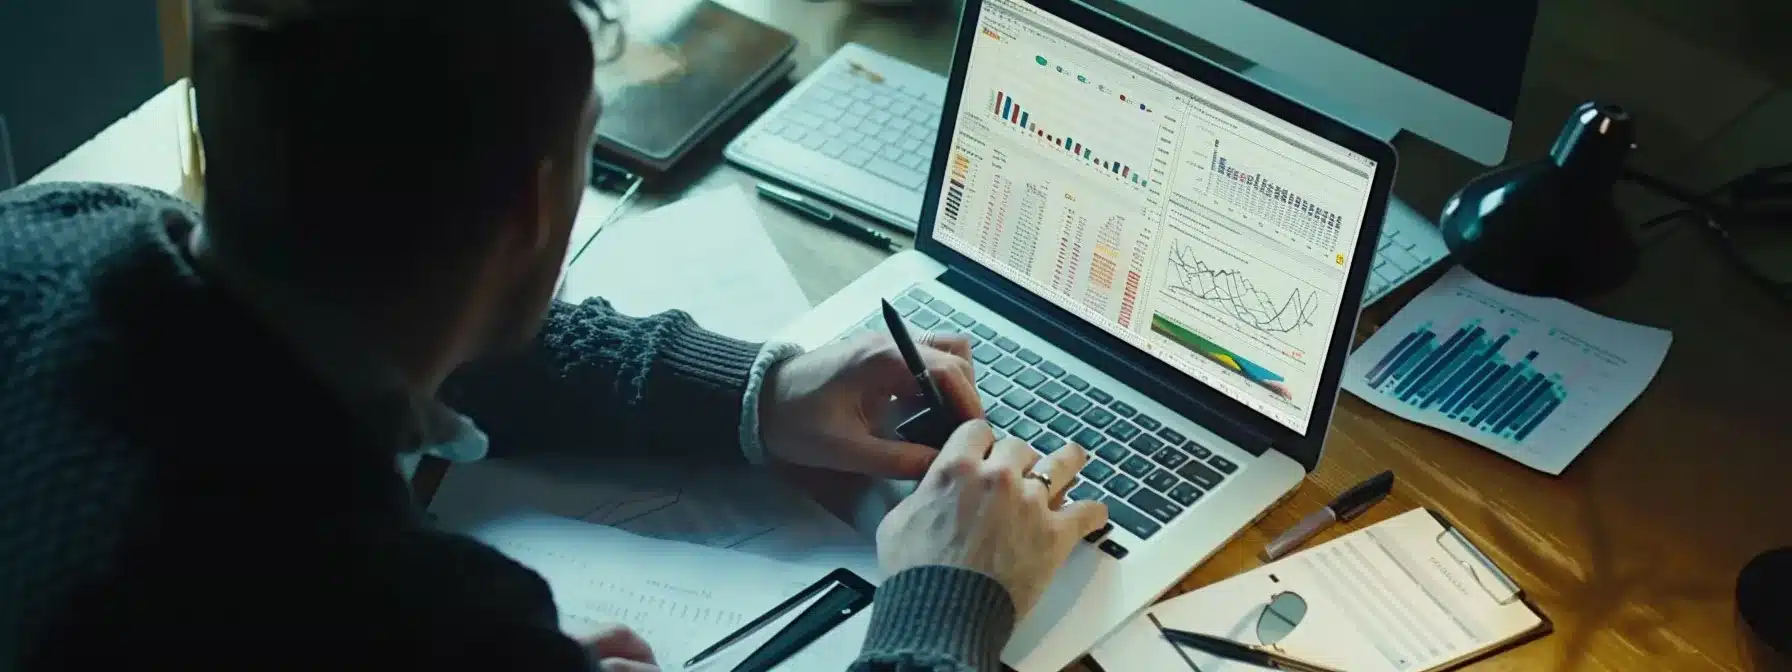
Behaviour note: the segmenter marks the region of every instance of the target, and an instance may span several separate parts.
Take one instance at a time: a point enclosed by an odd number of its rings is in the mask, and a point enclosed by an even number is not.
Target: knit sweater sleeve
[[[443,400],[474,419],[490,437],[494,457],[549,452],[593,452],[621,456],[640,456],[732,462],[744,461],[741,448],[742,410],[749,377],[762,346],[723,337],[700,327],[688,314],[676,310],[641,318],[622,315],[600,298],[577,304],[556,302],[532,346],[520,352],[499,356],[464,367],[443,386]]]
[[[1001,672],[1000,654],[1016,624],[1015,606],[1006,590],[992,578],[970,570],[944,566],[923,566],[902,571],[886,580],[878,589],[866,641],[856,662],[849,668],[849,672]]]

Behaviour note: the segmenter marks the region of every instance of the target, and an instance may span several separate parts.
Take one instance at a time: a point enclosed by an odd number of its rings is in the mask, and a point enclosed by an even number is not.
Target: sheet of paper
[[[1436,224],[1413,210],[1403,202],[1396,199],[1390,201],[1375,255],[1373,266],[1366,285],[1363,304],[1367,305],[1376,301],[1445,258],[1449,251]]]
[[[770,472],[754,467],[705,467],[661,462],[569,457],[521,461],[491,460],[453,466],[439,485],[429,510],[443,519],[463,519],[518,507],[618,529],[644,536],[742,552],[808,566],[845,567],[874,582],[879,581],[873,528],[858,531]]]
[[[563,270],[575,262],[583,251],[587,251],[586,243],[606,225],[615,223],[612,217],[619,219],[628,215],[628,210],[638,202],[633,196],[626,198],[621,194],[600,191],[592,187],[587,187],[582,198],[580,209],[575,219],[574,229],[570,237],[567,253],[563,263]],[[618,208],[623,208],[622,212],[617,212]]]
[[[1669,331],[1609,319],[1563,301],[1515,294],[1490,285],[1457,267],[1412,301],[1346,360],[1343,389],[1391,413],[1465,438],[1541,471],[1558,475],[1649,385],[1664,359],[1672,339]]]
[[[72,181],[88,181],[133,184],[152,188],[183,197],[183,169],[188,166],[187,133],[191,126],[186,104],[189,88],[185,79],[172,84],[68,154],[25,181],[29,183]]]
[[[445,526],[471,535],[539,573],[551,588],[561,619],[561,630],[574,637],[589,635],[604,623],[622,623],[639,633],[653,648],[662,670],[677,672],[690,657],[825,575],[830,569],[781,562],[724,549],[639,536],[611,528],[514,508],[444,521]],[[807,648],[779,669],[844,670],[856,656],[869,621],[869,611],[862,612]]]
[[[647,315],[670,309],[686,310],[705,328],[742,339],[766,340],[812,306],[756,216],[755,204],[740,188],[728,187],[703,192],[645,213],[612,223],[599,231],[584,254],[567,269],[561,298],[572,302],[599,295],[627,315]],[[592,216],[602,216],[601,208],[596,208]]]
[[[1307,604],[1307,612],[1276,645],[1286,654],[1351,672],[1410,672],[1438,668],[1513,640],[1541,626],[1541,618],[1521,601],[1481,583],[1492,578],[1475,573],[1438,540],[1446,529],[1424,510],[1418,509],[1306,551],[1149,608],[1166,627],[1224,637],[1238,642],[1261,645],[1256,628],[1265,606],[1279,593],[1295,593]],[[1107,670],[1187,671],[1188,667],[1171,644],[1142,615],[1123,626],[1096,648],[1093,657]],[[1183,651],[1204,672],[1247,672],[1262,668],[1217,658],[1184,646]]]

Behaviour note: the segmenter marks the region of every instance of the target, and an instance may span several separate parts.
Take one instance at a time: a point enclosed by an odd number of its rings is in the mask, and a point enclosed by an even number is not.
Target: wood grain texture
[[[156,0],[158,11],[158,24],[163,50],[164,77],[166,82],[171,83],[189,75],[190,69],[190,51],[191,47],[189,29],[188,0]]]

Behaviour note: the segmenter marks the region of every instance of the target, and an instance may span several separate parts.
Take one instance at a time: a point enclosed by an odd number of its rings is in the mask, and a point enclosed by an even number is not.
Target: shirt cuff
[[[757,465],[765,463],[767,457],[760,432],[760,409],[761,391],[772,367],[803,353],[803,349],[797,345],[789,343],[767,343],[762,348],[752,364],[744,393],[740,423],[740,445],[747,462]]]

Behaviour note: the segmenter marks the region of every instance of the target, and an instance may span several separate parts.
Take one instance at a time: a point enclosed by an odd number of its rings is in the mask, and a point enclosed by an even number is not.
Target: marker
[[[1394,484],[1394,475],[1392,471],[1385,471],[1345,491],[1325,507],[1307,516],[1294,526],[1271,541],[1260,554],[1260,558],[1266,562],[1272,561],[1288,553],[1331,525],[1338,521],[1348,522],[1388,496]]]

